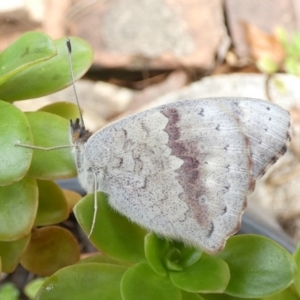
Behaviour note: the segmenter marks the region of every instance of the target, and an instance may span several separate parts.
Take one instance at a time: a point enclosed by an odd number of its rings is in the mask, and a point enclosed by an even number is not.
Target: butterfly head
[[[89,138],[92,134],[90,131],[86,130],[84,125],[81,123],[79,118],[75,119],[75,121],[71,120],[70,121],[70,126],[71,140],[73,144],[85,143]]]

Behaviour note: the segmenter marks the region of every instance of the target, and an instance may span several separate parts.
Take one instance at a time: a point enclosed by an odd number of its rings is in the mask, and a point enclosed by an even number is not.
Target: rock
[[[203,0],[169,0],[165,1],[159,0],[112,0],[110,1],[97,1],[85,7],[81,7],[81,11],[86,9],[84,14],[74,13],[70,19],[71,34],[84,38],[91,44],[95,51],[95,64],[107,68],[123,67],[130,69],[167,69],[179,67],[210,68],[215,64],[215,56],[223,42],[227,37],[223,17],[222,1],[218,0],[207,1]]]

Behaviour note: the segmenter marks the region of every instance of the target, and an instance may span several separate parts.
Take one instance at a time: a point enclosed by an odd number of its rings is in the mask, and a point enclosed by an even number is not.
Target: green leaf
[[[28,298],[33,300],[35,297],[38,291],[44,283],[46,279],[44,278],[37,278],[31,281],[25,286],[24,291],[25,294]]]
[[[236,297],[224,294],[201,294],[203,300],[244,300],[245,298],[243,297]],[[248,300],[260,300],[263,298],[246,298]]]
[[[151,233],[150,233],[145,236],[144,248],[145,246],[145,255],[147,260],[149,264],[153,270],[155,272],[159,275],[163,276],[167,275],[167,270],[163,262],[164,262],[164,258],[169,247],[169,242],[164,239],[158,238],[155,234]]]
[[[0,72],[0,91],[1,89],[1,84],[17,73],[37,63],[48,59],[56,55],[56,48],[54,44],[52,39],[47,35],[43,33],[39,32],[27,32],[20,37],[0,54],[0,63],[1,67]]]
[[[10,273],[14,271],[20,261],[21,257],[27,246],[29,242],[30,238],[30,234],[29,234],[24,237],[18,240],[7,242],[0,241],[0,255],[2,259],[2,270],[3,272]]]
[[[0,138],[0,155],[1,159],[0,168],[0,186],[11,184],[20,180],[25,176],[29,168],[32,157],[32,149],[17,147],[14,145],[20,142],[21,143],[31,144],[33,140],[28,121],[24,113],[14,106],[0,100],[0,129],[1,133]]]
[[[32,232],[30,243],[26,249],[21,260],[22,266],[29,271],[42,276],[47,276],[51,275],[58,270],[66,266],[76,263],[79,259],[80,252],[78,243],[71,233],[66,229],[56,226],[48,226],[36,230]]]
[[[295,252],[293,255],[297,268],[297,272],[295,278],[294,284],[293,285],[296,290],[298,294],[299,297],[300,295],[300,243],[299,243]]]
[[[43,107],[38,110],[41,111],[48,112],[54,114],[55,114],[64,118],[68,120],[74,120],[79,117],[79,110],[78,106],[70,102],[56,102],[51,104],[50,104]]]
[[[61,269],[53,275],[47,279],[38,293],[35,300],[55,300],[62,299],[83,300],[91,299],[104,300],[123,300],[120,293],[120,285],[121,279],[126,269],[125,267],[107,264],[91,263],[86,264],[79,264]]]
[[[225,292],[233,296],[249,298],[251,297],[256,298],[270,295],[286,288],[293,282],[296,269],[295,263],[290,254],[283,248],[272,240],[261,236],[253,235],[238,235],[232,237],[228,240],[224,250],[218,256],[225,261],[229,266],[231,277],[230,281]]]
[[[50,94],[69,86],[71,83],[71,79],[69,67],[68,52],[65,37],[54,41],[54,43],[58,53],[52,58],[31,66],[14,75],[1,85],[0,90],[0,99],[11,102],[21,100],[35,98]],[[72,45],[72,65],[75,79],[80,78],[87,71],[91,64],[93,59],[93,51],[89,44],[79,38],[73,37],[70,38]]]
[[[299,300],[299,296],[295,295],[289,288],[283,291],[268,297],[263,298],[262,300]]]
[[[55,224],[63,221],[67,219],[69,215],[69,211],[68,204],[63,192],[57,184],[52,181],[38,180],[37,179],[37,183],[39,191],[39,202],[37,215],[35,221],[35,225],[38,226]]]
[[[185,291],[181,291],[182,296],[182,300],[203,300],[205,299],[198,294],[194,293],[189,293]]]
[[[61,148],[48,151],[35,149],[34,148],[32,162],[28,172],[28,176],[38,179],[49,180],[67,178],[76,176],[77,172],[73,154],[70,146],[66,148]],[[69,122],[62,117],[48,113],[39,111],[40,112],[35,112],[25,113],[30,124],[33,136],[34,144],[36,146],[45,148],[71,145],[69,134]]]
[[[132,266],[127,270],[122,278],[121,285],[121,292],[123,300],[134,300],[138,299],[149,300],[157,299],[162,300],[180,300],[182,299],[180,290],[176,287],[175,287],[167,276],[160,276],[155,273],[151,268],[148,263],[144,262],[145,263],[138,263]]]
[[[5,241],[11,241],[23,238],[26,235],[31,231],[37,211],[38,205],[38,188],[35,180],[26,177],[18,182],[8,186],[0,187],[0,240]]]
[[[182,271],[178,272],[173,271],[169,271],[170,277],[174,285],[183,290],[190,292],[209,293],[224,292],[228,284],[230,278],[230,274],[228,266],[224,261],[216,257],[213,257],[203,253],[200,259],[194,264],[186,268]]]
[[[97,195],[98,210],[97,211],[95,228],[90,238],[91,241],[101,252],[114,259],[129,262],[133,262],[145,260],[143,242],[146,231],[128,220],[126,217],[122,216],[108,205],[106,195],[100,192]],[[78,222],[86,234],[89,234],[91,228],[94,212],[94,194],[89,194],[80,200],[75,207],[74,210],[75,215]]]
[[[3,300],[18,300],[19,298],[20,292],[14,284],[10,283],[5,283],[4,285],[0,286],[0,299]]]

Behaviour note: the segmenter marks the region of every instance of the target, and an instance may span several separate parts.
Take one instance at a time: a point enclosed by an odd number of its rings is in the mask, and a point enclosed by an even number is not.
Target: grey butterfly
[[[71,122],[71,133],[80,184],[88,193],[103,191],[108,195],[109,203],[113,208],[133,221],[163,237],[179,240],[213,254],[222,250],[228,237],[237,232],[241,223],[241,217],[247,205],[247,197],[254,189],[256,180],[286,152],[291,139],[290,130],[290,117],[288,112],[276,105],[262,100],[246,98],[205,98],[207,99],[190,100],[164,105],[133,115],[109,125],[92,135],[78,120]]]

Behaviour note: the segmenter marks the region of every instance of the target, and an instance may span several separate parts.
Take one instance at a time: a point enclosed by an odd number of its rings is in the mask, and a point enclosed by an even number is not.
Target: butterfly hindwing
[[[209,99],[190,100],[165,105],[139,113],[107,126],[90,137],[87,142],[76,149],[79,178],[84,188],[92,194],[97,189],[108,194],[109,202],[112,207],[135,222],[162,236],[183,241],[188,244],[201,248],[210,253],[217,253],[223,248],[227,238],[240,228],[241,216],[246,207],[248,193],[253,191],[256,179],[285,152],[289,137],[289,114],[277,106],[262,100],[223,98],[207,98]],[[97,184],[95,189],[94,182],[95,177]]]
[[[252,173],[255,180],[256,179],[264,175],[268,168],[276,162],[287,150],[288,145],[291,139],[290,125],[290,117],[289,113],[278,106],[266,101],[251,99],[236,100],[224,98],[219,100],[220,104],[237,118],[246,135],[249,139],[250,145],[251,156],[253,163]]]

